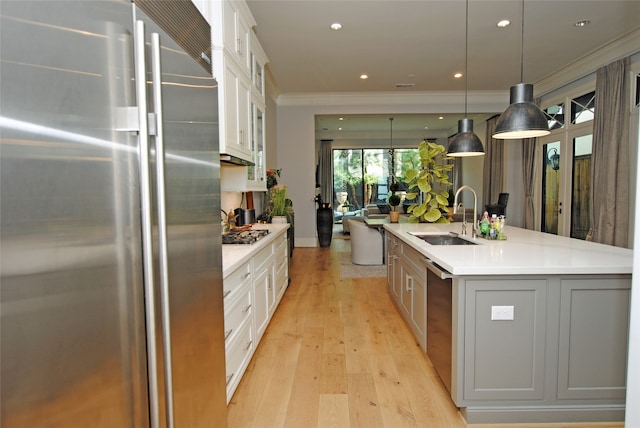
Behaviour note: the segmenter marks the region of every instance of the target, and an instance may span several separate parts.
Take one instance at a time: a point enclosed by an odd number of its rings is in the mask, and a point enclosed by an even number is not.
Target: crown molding
[[[336,94],[314,93],[289,94],[277,96],[277,106],[299,106],[332,107],[341,106],[369,108],[382,105],[387,106],[401,106],[406,112],[437,113],[459,112],[463,110],[464,103],[463,98],[465,93],[461,91],[443,92],[416,92],[399,94],[391,93],[344,93]],[[509,94],[507,89],[503,91],[480,91],[468,93],[468,112],[502,111],[508,104]]]
[[[568,65],[541,79],[534,83],[535,95],[538,98],[597,71],[600,67],[622,58],[640,52],[640,27],[627,33]]]

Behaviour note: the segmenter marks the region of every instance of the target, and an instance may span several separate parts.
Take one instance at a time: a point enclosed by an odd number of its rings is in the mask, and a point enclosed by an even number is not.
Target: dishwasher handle
[[[453,275],[442,268],[430,259],[425,257],[424,261],[428,270],[429,270],[438,276],[439,278],[444,279],[449,279],[453,278]]]

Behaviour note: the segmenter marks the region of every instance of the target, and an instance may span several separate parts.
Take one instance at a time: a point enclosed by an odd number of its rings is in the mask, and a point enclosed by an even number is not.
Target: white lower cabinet
[[[256,301],[256,309],[254,319],[257,337],[261,338],[269,322],[274,302],[274,259],[272,253],[258,269],[257,267],[254,283],[254,293]]]
[[[288,267],[289,253],[286,236],[283,235],[276,240],[275,247],[275,300],[279,301],[287,288],[289,277]]]
[[[239,383],[242,376],[249,362],[255,348],[253,330],[250,323],[246,323],[240,330],[235,340],[226,349],[226,376],[227,398],[227,405]]]
[[[251,258],[229,275],[225,277],[223,286],[224,294],[227,383],[227,404],[230,401],[248,364],[272,317],[286,289],[288,282],[288,248],[285,230],[280,233],[268,244],[249,257]]]

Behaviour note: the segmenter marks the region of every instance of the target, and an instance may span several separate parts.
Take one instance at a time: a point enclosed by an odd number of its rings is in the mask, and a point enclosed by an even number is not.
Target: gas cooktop
[[[232,230],[229,232],[222,235],[222,244],[252,244],[256,242],[260,239],[268,234],[270,230],[262,229],[250,229],[246,230]]]

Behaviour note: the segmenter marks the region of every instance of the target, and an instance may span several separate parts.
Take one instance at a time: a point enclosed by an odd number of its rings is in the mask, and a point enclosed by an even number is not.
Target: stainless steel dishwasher
[[[425,262],[427,266],[427,279],[426,283],[427,293],[427,353],[436,371],[449,392],[451,394],[452,324],[452,280],[454,276],[427,258]]]

